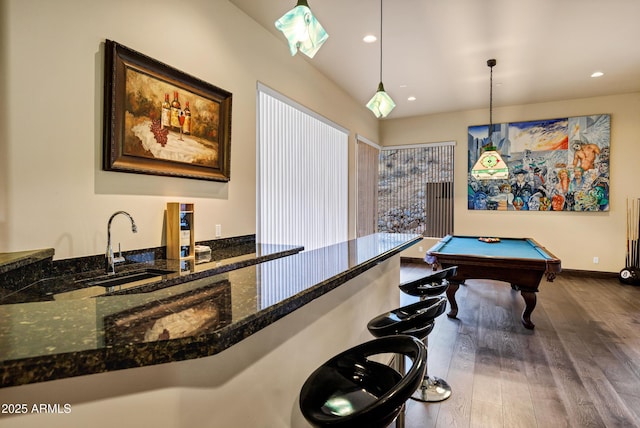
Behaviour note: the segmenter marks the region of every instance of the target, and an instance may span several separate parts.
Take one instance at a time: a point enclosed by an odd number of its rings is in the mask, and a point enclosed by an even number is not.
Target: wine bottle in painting
[[[186,101],[184,111],[184,117],[185,115],[184,122],[182,128],[184,134],[189,135],[191,132],[191,114],[189,105],[189,101]]]
[[[181,110],[181,106],[178,97],[178,92],[174,90],[174,98],[171,104],[171,125],[172,129],[176,131],[180,131],[180,123],[179,119]]]
[[[165,92],[165,99],[163,103],[162,102],[161,118],[161,122],[162,128],[170,128],[171,109],[171,105],[169,101],[169,94]]]
[[[180,128],[180,135],[179,140],[182,141],[183,141],[182,135],[183,135],[184,124],[185,120],[185,115],[183,110],[181,111],[180,112],[179,120]]]

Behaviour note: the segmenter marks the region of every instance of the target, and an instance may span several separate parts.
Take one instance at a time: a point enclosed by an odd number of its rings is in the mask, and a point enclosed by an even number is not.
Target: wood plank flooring
[[[507,283],[487,280],[470,280],[458,290],[457,298],[460,308],[457,321],[442,314],[429,338],[428,373],[445,379],[451,386],[454,394],[447,400],[439,403],[424,403],[408,400],[405,424],[406,428],[445,427],[640,427],[640,287],[621,285],[616,278],[595,278],[585,273],[568,273],[562,272],[552,284],[543,280],[532,319],[536,326],[534,330],[525,330],[519,319],[525,304],[519,292],[512,291]],[[423,275],[430,271],[429,265],[403,264],[401,272],[403,281]],[[417,301],[414,297],[401,295],[401,305]]]

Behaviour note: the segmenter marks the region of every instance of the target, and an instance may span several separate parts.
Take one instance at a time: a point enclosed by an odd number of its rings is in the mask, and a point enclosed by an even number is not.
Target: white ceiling
[[[398,106],[388,117],[394,118],[489,107],[489,68],[485,62],[492,57],[498,61],[494,69],[494,107],[634,92],[640,91],[640,0],[384,0],[383,5],[383,80],[386,90]],[[366,44],[361,39],[367,34],[380,35],[380,0],[308,0],[311,9],[330,36],[313,59],[299,54],[364,105],[375,92],[379,81],[380,43]],[[296,0],[229,0],[280,39],[284,50],[288,49],[284,36],[274,28],[274,22],[296,4]],[[589,77],[595,71],[605,72],[601,78]],[[416,96],[416,101],[407,101],[408,96]]]

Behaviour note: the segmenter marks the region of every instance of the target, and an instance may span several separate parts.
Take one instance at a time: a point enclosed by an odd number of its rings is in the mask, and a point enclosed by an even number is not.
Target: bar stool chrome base
[[[425,376],[419,388],[415,391],[411,397],[412,399],[423,402],[438,402],[443,401],[450,397],[452,392],[451,388],[445,380],[437,377]]]
[[[418,296],[421,302],[428,298],[444,293],[447,289],[449,285],[448,279],[456,275],[457,271],[457,265],[411,281],[405,282],[399,285],[401,291],[412,296]],[[414,393],[411,398],[417,401],[426,402],[438,402],[443,401],[450,397],[452,392],[451,388],[447,382],[440,378],[428,375],[427,370],[419,388]],[[425,335],[422,339],[428,350],[428,335]]]

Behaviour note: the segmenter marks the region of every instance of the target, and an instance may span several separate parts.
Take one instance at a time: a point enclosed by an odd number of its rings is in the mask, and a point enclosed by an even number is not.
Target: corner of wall
[[[8,150],[8,128],[4,126],[0,128],[0,252],[9,252],[9,246],[8,225],[9,189],[9,164],[8,159],[9,155]],[[7,57],[8,53],[8,26],[6,10],[7,6],[3,0],[0,4],[0,74],[6,78],[0,80],[0,93],[5,95],[8,88],[8,61]],[[6,96],[0,97],[0,117],[6,118],[8,109]],[[8,122],[7,126],[12,126]]]

